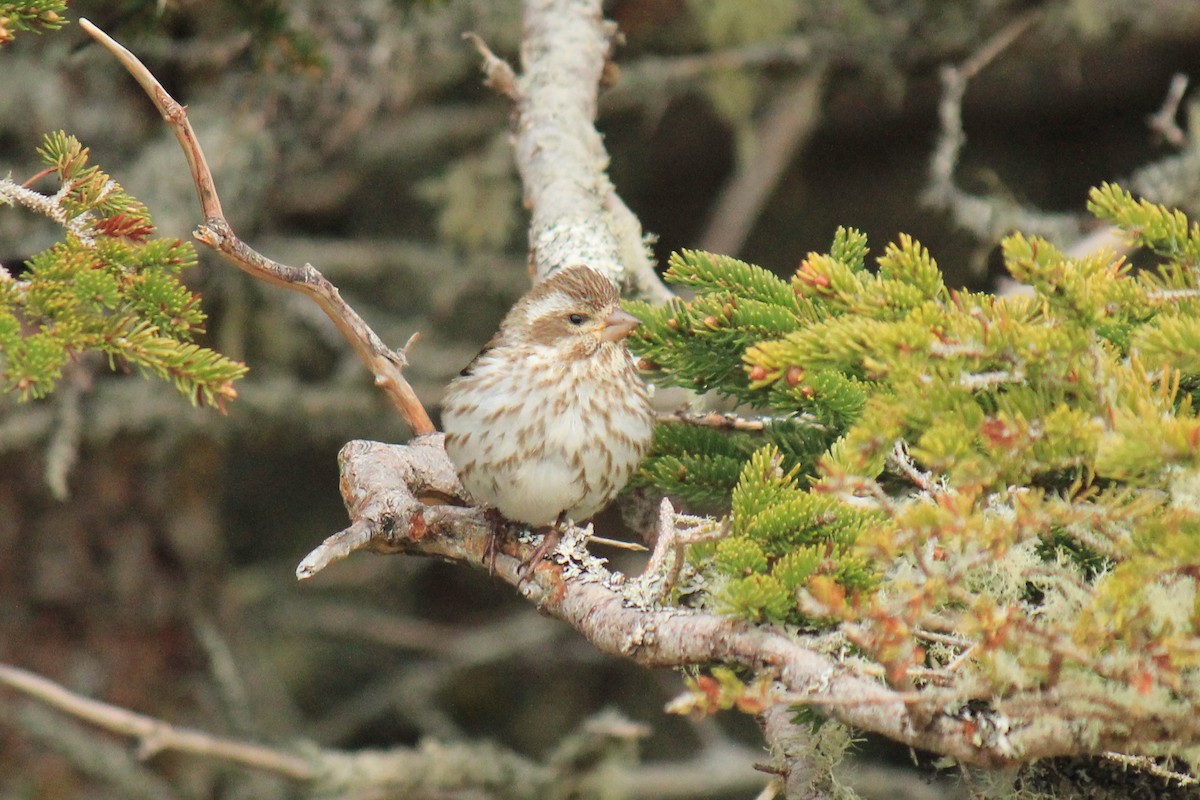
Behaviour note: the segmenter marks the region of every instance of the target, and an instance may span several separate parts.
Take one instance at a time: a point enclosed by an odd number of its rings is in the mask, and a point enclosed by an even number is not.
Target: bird
[[[557,545],[565,524],[583,522],[607,505],[629,480],[651,445],[654,417],[646,385],[640,377],[624,340],[640,321],[621,307],[618,289],[609,279],[585,264],[562,268],[531,288],[511,309],[485,348],[448,386],[441,406],[446,450],[470,499],[514,523],[527,525],[545,536],[518,570],[521,579]]]

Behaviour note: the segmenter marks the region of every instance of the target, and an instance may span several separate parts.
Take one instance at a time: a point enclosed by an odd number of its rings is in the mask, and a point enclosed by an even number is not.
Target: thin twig
[[[1173,782],[1181,786],[1193,786],[1200,782],[1193,776],[1168,769],[1163,767],[1150,758],[1143,756],[1132,756],[1125,754],[1113,752],[1106,752],[1101,755],[1106,759],[1158,777],[1168,782]]]
[[[78,460],[83,426],[82,399],[90,382],[89,363],[77,361],[71,363],[66,371],[67,377],[58,393],[56,423],[46,449],[45,477],[55,499],[62,501],[69,499],[69,477]]]
[[[1182,73],[1176,73],[1172,78],[1167,94],[1162,105],[1159,110],[1147,118],[1147,123],[1151,129],[1160,134],[1168,143],[1177,148],[1181,148],[1186,144],[1187,136],[1185,132],[1178,123],[1177,119],[1180,106],[1187,90],[1189,81],[1188,76]]]
[[[906,443],[902,440],[898,440],[888,458],[888,462],[892,465],[919,489],[931,495],[938,493],[938,487],[932,474],[921,470],[913,460],[908,450]]]
[[[763,115],[756,126],[754,151],[741,160],[735,173],[719,195],[709,217],[709,221],[698,245],[699,249],[717,253],[736,254],[741,249],[787,168],[817,127],[826,69],[821,65],[790,80]]]
[[[761,432],[772,424],[799,424],[814,430],[826,430],[827,426],[819,422],[810,415],[804,414],[775,417],[771,416],[743,417],[733,413],[707,412],[692,412],[684,410],[679,410],[672,412],[661,412],[657,414],[656,421],[663,424],[681,424],[725,430],[753,432]]]
[[[263,745],[219,737],[189,728],[177,727],[162,720],[79,695],[46,678],[8,664],[0,664],[0,683],[42,701],[55,708],[109,731],[138,739],[138,753],[144,759],[163,751],[176,751],[217,758],[250,767],[267,770],[297,781],[311,781],[317,774],[308,760],[288,752]]]
[[[676,513],[669,499],[664,497],[660,504],[657,525],[657,536],[654,549],[643,573],[638,580],[646,584],[657,601],[665,599],[678,582],[685,562],[685,550],[691,545],[728,537],[730,530],[730,522],[728,518],[719,523],[709,518]]]
[[[483,60],[481,68],[485,76],[484,85],[501,93],[515,101],[519,99],[520,95],[516,83],[516,75],[512,67],[507,62],[495,55],[480,36],[472,31],[462,34],[464,40],[469,41],[476,49]]]
[[[1042,9],[1034,9],[1014,19],[958,66],[945,65],[940,72],[943,90],[938,109],[940,131],[929,164],[929,182],[922,199],[928,206],[948,212],[958,226],[969,231],[983,241],[989,242],[1013,229],[1023,230],[1064,244],[1079,238],[1083,230],[1083,218],[1076,215],[1051,213],[1023,206],[1003,198],[970,194],[958,186],[955,176],[966,141],[962,117],[963,100],[970,81],[1042,17]]]
[[[299,268],[278,263],[259,254],[236,236],[223,213],[211,171],[183,106],[173,99],[139,59],[88,20],[81,17],[79,25],[118,59],[145,91],[179,141],[189,165],[205,222],[194,232],[195,238],[224,256],[240,269],[259,279],[306,295],[321,307],[375,377],[375,382],[387,395],[417,436],[433,433],[436,429],[416,394],[401,373],[407,362],[406,354],[388,348],[358,314],[341,298],[337,288],[309,263]]]

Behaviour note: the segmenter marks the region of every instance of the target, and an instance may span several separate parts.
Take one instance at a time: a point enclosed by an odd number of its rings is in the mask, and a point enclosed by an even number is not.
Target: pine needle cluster
[[[67,3],[63,0],[23,0],[23,2],[0,3],[0,46],[13,40],[16,33],[24,31],[40,32],[56,30],[62,27],[67,21],[62,15],[66,11]]]
[[[1155,261],[1139,271],[1111,252],[1072,258],[1041,238],[1012,234],[1001,243],[1004,263],[1029,292],[1003,297],[947,288],[935,260],[921,244],[903,235],[868,267],[866,238],[855,230],[839,230],[828,253],[810,253],[788,280],[732,258],[687,251],[675,255],[665,278],[696,295],[661,307],[632,306],[643,322],[631,342],[657,383],[722,394],[779,420],[763,437],[663,425],[641,478],[666,492],[706,501],[730,514],[727,539],[691,549],[693,562],[709,580],[703,602],[748,619],[838,627],[853,650],[896,687],[951,688],[958,699],[985,698],[1017,717],[1050,690],[1064,714],[1078,716],[1084,739],[1109,725],[1153,724],[1192,731],[1200,701],[1200,427],[1194,396],[1200,384],[1200,224],[1107,184],[1090,192],[1089,211],[1123,231]]]
[[[221,408],[237,395],[232,383],[246,373],[246,367],[192,341],[203,329],[205,317],[196,295],[180,282],[180,273],[197,262],[191,242],[154,237],[155,229],[145,207],[100,169],[88,164],[89,152],[75,138],[60,132],[47,136],[39,153],[46,167],[35,179],[56,175],[60,185],[53,194],[45,195],[7,178],[0,180],[0,204],[24,206],[48,217],[63,227],[64,240],[31,257],[16,276],[0,269],[0,386],[24,400],[38,398],[52,391],[70,360],[94,350],[106,355],[111,367],[127,364],[170,381],[193,402]]]

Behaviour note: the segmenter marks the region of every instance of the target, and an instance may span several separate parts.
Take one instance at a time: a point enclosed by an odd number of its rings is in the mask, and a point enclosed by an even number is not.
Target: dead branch
[[[417,436],[431,433],[436,429],[415,392],[401,373],[408,362],[405,352],[389,349],[358,314],[341,298],[337,288],[309,263],[299,267],[288,266],[264,257],[237,237],[224,215],[211,171],[183,106],[173,99],[139,59],[88,20],[81,17],[79,25],[118,59],[146,92],[179,141],[189,165],[205,222],[193,233],[196,239],[224,256],[236,266],[256,278],[306,295],[324,311],[374,376],[376,385],[384,391]]]
[[[929,207],[947,212],[958,226],[989,243],[1015,229],[1042,236],[1065,245],[1080,237],[1084,231],[1084,220],[1076,215],[1051,213],[1022,206],[1012,200],[1000,197],[975,195],[957,185],[955,176],[966,141],[962,118],[963,101],[968,85],[983,69],[1041,19],[1041,9],[1035,9],[1020,16],[987,41],[959,66],[943,66],[941,73],[943,92],[938,109],[940,129],[929,165],[929,181],[921,199]]]
[[[35,698],[62,711],[109,731],[137,739],[139,756],[146,759],[162,751],[175,751],[210,757],[276,773],[293,780],[310,781],[317,775],[313,765],[302,757],[263,745],[219,737],[192,729],[174,726],[164,721],[79,695],[46,678],[10,665],[0,664],[0,683]]]
[[[494,54],[484,41],[478,34],[471,32],[463,33],[463,39],[471,42],[483,60],[481,68],[485,76],[484,85],[497,91],[515,101],[519,99],[519,92],[516,86],[516,74],[508,63]]]
[[[320,749],[310,744],[299,744],[294,751],[211,735],[79,695],[44,677],[10,665],[0,664],[0,683],[75,718],[139,742],[138,757],[144,759],[166,750],[209,758],[269,772],[313,787],[314,796],[373,796],[384,791],[399,796],[440,794],[475,789],[499,798],[555,797],[572,786],[572,796],[591,797],[610,796],[614,774],[595,760],[584,759],[601,748],[604,740],[637,738],[644,735],[644,727],[603,714],[584,722],[578,730],[566,736],[547,766],[490,744],[448,744],[426,741],[416,747],[354,753]],[[691,762],[637,766],[617,778],[630,796],[653,798],[691,797],[717,784],[736,791],[752,783],[753,773],[738,770],[751,762],[750,749],[726,745],[708,748]],[[136,776],[137,786],[151,788],[138,796],[169,796],[165,786],[146,776]],[[94,759],[97,746],[94,740],[88,745],[71,740]],[[55,743],[61,745],[62,731],[53,733]],[[577,753],[580,763],[572,763],[571,753]],[[136,780],[125,775],[126,788]]]
[[[1180,107],[1187,90],[1189,81],[1188,76],[1182,73],[1176,73],[1172,78],[1162,105],[1159,110],[1147,117],[1147,123],[1152,130],[1160,134],[1166,142],[1177,148],[1181,148],[1186,144],[1187,134],[1180,126],[1177,120]]]
[[[699,249],[718,253],[735,254],[741,249],[787,168],[818,126],[822,96],[827,70],[824,65],[820,65],[793,78],[781,90],[756,126],[754,152],[747,158],[742,158],[735,173],[719,195],[699,245]]]
[[[598,87],[610,58],[616,27],[603,19],[599,0],[575,4],[561,0],[525,0],[521,74],[511,83],[482,40],[472,39],[484,57],[486,74],[516,104],[515,159],[523,182],[525,205],[531,210],[530,265],[535,282],[561,267],[584,262],[648,299],[661,301],[673,296],[658,277],[646,252],[640,225],[617,194],[607,174],[608,155],[595,125]]]

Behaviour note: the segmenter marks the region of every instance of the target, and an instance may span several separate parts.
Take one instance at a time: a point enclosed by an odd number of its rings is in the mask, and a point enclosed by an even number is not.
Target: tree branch
[[[943,92],[939,105],[940,132],[929,165],[929,181],[922,198],[926,205],[949,213],[955,223],[981,240],[989,243],[1015,229],[1042,236],[1065,246],[1080,237],[1084,230],[1084,220],[1077,215],[1052,213],[1024,207],[1009,199],[971,194],[958,186],[955,176],[966,140],[962,118],[963,99],[970,81],[1042,17],[1041,9],[1036,9],[1020,16],[988,40],[959,66],[943,66],[941,73]]]
[[[415,435],[424,435],[436,430],[415,392],[401,373],[407,362],[406,352],[389,349],[358,314],[341,298],[337,288],[309,263],[299,268],[278,263],[259,254],[236,236],[223,213],[211,171],[183,106],[173,99],[139,59],[88,20],[81,17],[79,25],[118,59],[146,92],[178,139],[189,164],[204,220],[194,233],[195,238],[224,256],[236,266],[256,278],[307,295],[324,311],[375,377],[375,381],[401,413]]]
[[[1144,747],[1149,742],[1167,743],[1178,731],[1179,720],[1118,720],[1098,728],[1085,725],[1086,713],[1048,694],[1034,692],[998,701],[992,710],[977,711],[934,691],[917,693],[892,689],[853,663],[824,654],[807,638],[713,613],[656,604],[638,581],[608,570],[603,561],[586,553],[586,534],[574,530],[566,536],[553,561],[542,562],[521,582],[517,570],[532,546],[519,539],[505,539],[496,544],[495,577],[512,585],[543,612],[570,624],[599,650],[649,666],[737,665],[759,674],[774,674],[786,689],[783,705],[810,704],[823,714],[852,727],[881,734],[897,742],[949,756],[962,763],[996,767],[1047,757]],[[342,492],[353,523],[344,531],[329,538],[302,562],[297,575],[308,579],[333,561],[357,550],[430,556],[482,568],[489,566],[493,528],[479,508],[426,504],[421,497],[457,497],[463,492],[438,435],[401,446],[362,441],[348,442],[339,456]]]
[[[46,678],[8,664],[0,664],[0,683],[38,699],[60,710],[112,732],[135,738],[139,743],[139,757],[148,758],[162,751],[176,751],[215,758],[276,773],[294,780],[311,781],[317,773],[308,759],[266,746],[214,736],[200,731],[174,726],[161,720],[79,695]]]
[[[584,262],[650,300],[663,301],[673,296],[657,277],[645,247],[640,224],[617,194],[607,174],[608,155],[595,125],[598,88],[610,57],[616,30],[614,24],[603,19],[600,0],[525,0],[521,74],[512,82],[477,36],[473,41],[484,55],[486,73],[516,105],[515,160],[523,182],[525,202],[532,215],[529,235],[531,272],[536,283],[558,268]]]
[[[542,764],[490,744],[448,744],[426,741],[416,747],[351,753],[300,745],[295,752],[211,735],[81,696],[44,677],[7,664],[0,664],[0,683],[67,714],[108,731],[139,740],[138,758],[147,758],[166,750],[206,757],[265,771],[312,786],[313,796],[440,795],[463,790],[483,790],[493,797],[510,799],[553,796],[610,797],[613,772],[605,767],[605,758],[592,758],[609,741],[644,736],[644,727],[604,714],[589,720],[565,737],[548,764]],[[619,778],[629,796],[653,798],[689,797],[717,785],[737,791],[756,780],[751,772],[737,769],[750,762],[750,750],[730,745],[710,748],[693,762],[634,767]],[[143,797],[163,788],[148,776],[126,777],[124,782],[146,788]],[[94,760],[97,748],[93,741],[86,754]],[[63,734],[56,731],[52,738],[61,747]]]
[[[819,65],[791,79],[784,85],[758,122],[754,131],[755,145],[752,155],[742,159],[734,175],[722,190],[710,215],[708,224],[698,246],[699,250],[734,255],[742,248],[788,167],[817,127],[820,119],[820,109],[827,70],[824,65]]]

